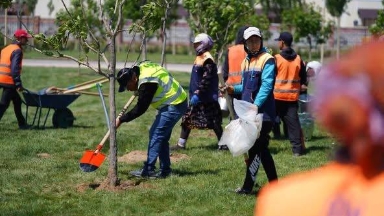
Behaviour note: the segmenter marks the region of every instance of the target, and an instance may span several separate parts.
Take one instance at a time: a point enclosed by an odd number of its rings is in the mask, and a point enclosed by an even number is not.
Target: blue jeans
[[[171,170],[170,166],[171,164],[170,159],[169,144],[169,140],[171,136],[173,129],[175,125],[186,111],[187,107],[187,100],[177,105],[171,105],[161,108],[158,112],[149,132],[149,139],[147,156],[147,160],[144,164],[144,169],[149,170],[147,171],[155,170],[155,166],[158,156],[160,163],[160,170],[165,172]]]

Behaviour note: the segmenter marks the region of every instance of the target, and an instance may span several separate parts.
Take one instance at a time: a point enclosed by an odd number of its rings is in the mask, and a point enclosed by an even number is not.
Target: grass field
[[[180,153],[186,154],[188,158],[172,165],[174,174],[166,179],[138,181],[136,186],[120,191],[95,190],[88,186],[85,190],[78,190],[81,186],[101,183],[107,176],[108,160],[97,171],[90,173],[84,173],[80,171],[78,162],[85,149],[94,149],[107,131],[101,102],[98,96],[82,95],[67,107],[72,111],[76,119],[73,127],[66,129],[56,129],[52,127],[52,112],[49,116],[45,130],[37,129],[22,131],[17,129],[17,124],[11,105],[1,121],[0,130],[1,149],[0,154],[0,215],[12,216],[49,215],[81,216],[144,215],[253,215],[255,197],[237,195],[233,191],[242,184],[245,168],[242,157],[232,157],[230,152],[217,152],[217,141],[212,131],[192,131],[186,150]],[[308,154],[298,158],[293,158],[288,140],[278,140],[272,139],[270,147],[275,160],[279,177],[320,166],[327,162],[333,147],[333,140],[316,127],[313,139],[307,143]],[[31,68],[25,67],[22,76],[25,87],[34,91],[51,86],[63,87],[97,78],[92,72],[83,69],[80,74],[75,69],[42,68]],[[122,125],[117,132],[118,155],[121,156],[136,150],[146,151],[148,136],[148,131],[156,112],[153,108],[136,120]],[[121,180],[136,180],[128,175],[129,171],[141,168],[142,162],[131,164],[118,162],[118,175]],[[121,109],[130,96],[129,92],[116,94],[117,110]],[[181,82],[183,86],[188,87],[189,74],[172,72],[175,78]],[[262,168],[257,177],[258,184],[263,185],[268,182]],[[175,126],[170,143],[175,144],[180,132],[180,126]],[[103,88],[104,93],[108,93],[108,83]],[[107,154],[109,146],[108,142],[103,151]],[[29,120],[34,109],[30,108]],[[44,108],[43,115],[48,111]]]

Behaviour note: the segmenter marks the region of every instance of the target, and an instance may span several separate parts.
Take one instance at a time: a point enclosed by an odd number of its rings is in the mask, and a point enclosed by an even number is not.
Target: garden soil
[[[85,183],[77,186],[77,192],[84,192],[88,189],[101,190],[116,191],[120,191],[140,187],[145,188],[149,188],[153,187],[150,182],[145,179],[138,179],[134,178],[133,180],[128,179],[120,182],[115,186],[110,186],[107,178],[101,183],[93,183],[89,184]],[[147,151],[133,151],[118,158],[118,162],[127,163],[131,164],[140,163],[144,162],[147,158]],[[188,155],[177,153],[171,153],[170,158],[172,163],[176,163],[190,158]]]

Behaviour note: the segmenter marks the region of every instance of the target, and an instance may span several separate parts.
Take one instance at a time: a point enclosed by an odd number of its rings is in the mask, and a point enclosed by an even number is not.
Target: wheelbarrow
[[[67,107],[80,96],[80,93],[64,94],[48,94],[40,92],[33,92],[26,90],[22,92],[24,99],[23,103],[26,105],[26,121],[28,124],[28,113],[29,107],[36,107],[32,124],[33,127],[37,118],[37,128],[40,128],[40,123],[42,115],[42,109],[47,107],[48,111],[42,123],[42,127],[44,130],[49,114],[53,108],[54,112],[52,119],[52,123],[55,128],[65,128],[73,126],[75,118],[71,110]]]

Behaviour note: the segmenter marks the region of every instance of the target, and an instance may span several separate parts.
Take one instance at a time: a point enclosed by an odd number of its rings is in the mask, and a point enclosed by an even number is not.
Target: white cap
[[[259,29],[255,27],[251,27],[247,28],[244,32],[244,35],[243,36],[246,41],[249,37],[250,37],[254,35],[258,36],[258,37],[262,38],[261,33]]]
[[[203,41],[207,41],[209,40],[209,36],[208,35],[204,33],[201,33],[197,35],[196,36],[194,39],[193,43],[198,43]]]
[[[314,71],[316,76],[318,74],[321,69],[322,65],[320,62],[316,61],[310,61],[312,62],[308,62],[306,66],[306,70],[307,72],[309,68],[312,68]]]

